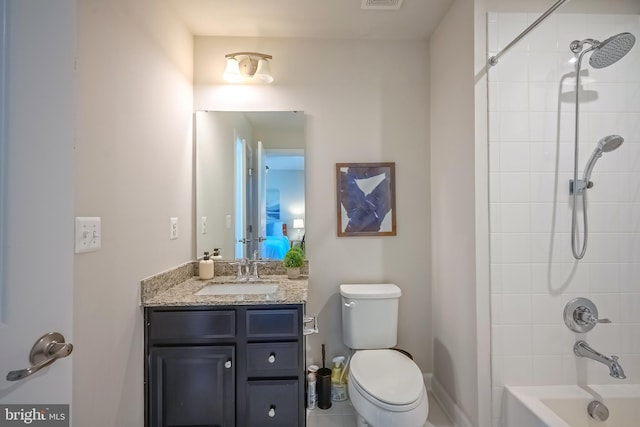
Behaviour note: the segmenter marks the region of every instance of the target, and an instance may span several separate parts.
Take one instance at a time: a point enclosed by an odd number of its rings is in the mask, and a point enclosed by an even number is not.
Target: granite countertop
[[[180,281],[173,283],[168,286],[161,286],[165,283],[149,283],[142,280],[141,305],[145,307],[162,306],[228,305],[279,304],[306,304],[307,297],[308,279],[304,276],[296,280],[288,279],[287,275],[267,275],[260,278],[259,283],[278,283],[278,288],[277,292],[266,294],[196,295],[195,293],[207,285],[219,283],[236,283],[236,276],[217,276],[209,280],[202,280],[197,276],[192,276]],[[238,282],[245,286],[251,286],[252,282]]]

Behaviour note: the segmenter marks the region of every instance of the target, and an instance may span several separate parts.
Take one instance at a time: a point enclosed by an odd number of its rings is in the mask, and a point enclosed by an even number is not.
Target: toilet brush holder
[[[327,409],[331,408],[331,369],[327,368],[322,368],[317,371],[316,376],[316,386],[317,390],[318,400],[317,406],[321,409]]]
[[[323,343],[321,347],[322,357],[322,368],[317,371],[316,376],[316,384],[318,399],[317,407],[321,409],[329,409],[331,406],[331,369],[325,367],[326,359],[325,346]]]

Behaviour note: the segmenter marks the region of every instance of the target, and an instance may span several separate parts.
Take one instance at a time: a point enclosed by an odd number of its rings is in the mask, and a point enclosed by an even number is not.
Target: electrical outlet
[[[206,216],[202,216],[201,219],[201,234],[207,234],[207,218]]]
[[[226,227],[227,229],[231,229],[231,215],[227,214],[226,217]]]
[[[178,239],[178,218],[176,217],[171,217],[170,220],[170,240],[174,240]]]

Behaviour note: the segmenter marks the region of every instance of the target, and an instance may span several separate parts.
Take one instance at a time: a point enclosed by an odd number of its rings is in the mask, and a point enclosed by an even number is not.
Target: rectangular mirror
[[[304,153],[305,149],[305,117],[303,112],[238,112],[202,111],[195,114],[196,255],[200,258],[206,250],[211,253],[218,247],[224,260],[258,257],[280,261],[290,247],[304,241],[305,211]]]

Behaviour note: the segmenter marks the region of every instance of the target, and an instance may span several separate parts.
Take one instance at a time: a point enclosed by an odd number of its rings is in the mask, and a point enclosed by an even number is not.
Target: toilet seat
[[[421,371],[413,361],[398,351],[386,349],[378,350],[362,350],[355,353],[350,362],[350,368],[349,379],[353,382],[353,386],[368,400],[376,406],[392,411],[408,411],[419,405],[424,396],[424,384]]]

